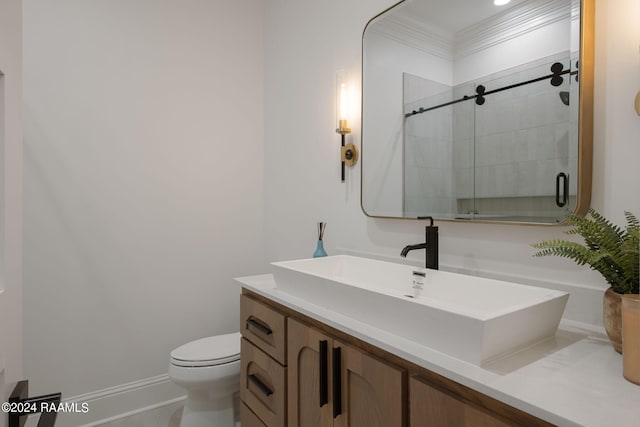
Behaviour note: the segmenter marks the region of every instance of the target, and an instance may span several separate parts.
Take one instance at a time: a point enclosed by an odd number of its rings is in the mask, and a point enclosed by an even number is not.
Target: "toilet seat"
[[[183,345],[173,350],[170,354],[170,363],[176,366],[189,367],[204,367],[222,365],[240,360],[240,343],[241,337],[240,333],[232,333],[230,334],[208,337],[193,341]]]

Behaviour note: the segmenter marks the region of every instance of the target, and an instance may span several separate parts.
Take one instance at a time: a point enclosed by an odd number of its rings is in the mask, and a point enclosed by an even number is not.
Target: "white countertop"
[[[272,274],[235,278],[245,288],[400,357],[558,426],[577,426],[630,427],[640,425],[640,387],[625,380],[622,375],[622,356],[613,350],[606,337],[593,328],[573,322],[562,321],[555,337],[480,367],[449,356],[288,294],[277,289]]]

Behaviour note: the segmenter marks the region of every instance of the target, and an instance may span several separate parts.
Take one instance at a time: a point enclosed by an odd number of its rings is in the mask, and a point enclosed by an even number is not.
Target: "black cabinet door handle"
[[[341,373],[341,347],[334,347],[332,353],[333,362],[332,377],[333,405],[333,417],[334,419],[341,415],[342,409],[342,396]]]
[[[270,335],[272,334],[272,330],[266,326],[265,326],[259,322],[251,318],[250,318],[246,320],[246,322],[247,326],[251,326],[266,335]]]
[[[328,403],[328,345],[327,340],[320,340],[319,343],[319,403],[321,407]]]
[[[272,395],[273,391],[261,380],[254,374],[249,374],[248,378],[260,391],[268,397]]]
[[[568,175],[563,172],[559,172],[556,177],[556,205],[559,207],[564,207],[567,203],[569,187]],[[561,180],[562,182],[562,196],[561,193]]]

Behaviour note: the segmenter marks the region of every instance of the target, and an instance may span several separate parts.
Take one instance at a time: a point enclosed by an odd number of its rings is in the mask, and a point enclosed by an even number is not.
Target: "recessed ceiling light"
[[[494,5],[499,6],[505,5],[509,3],[511,1],[509,0],[494,0]]]

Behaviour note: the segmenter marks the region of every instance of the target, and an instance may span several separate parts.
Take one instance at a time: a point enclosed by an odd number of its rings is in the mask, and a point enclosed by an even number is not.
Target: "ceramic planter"
[[[622,318],[621,305],[622,295],[615,292],[610,287],[604,292],[603,307],[603,317],[605,329],[611,343],[616,352],[622,354]]]

